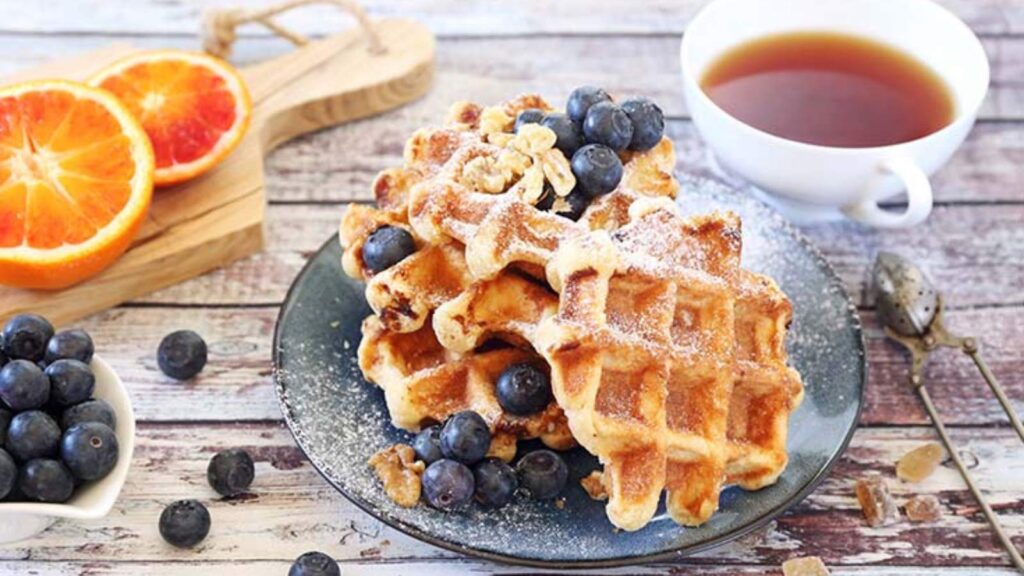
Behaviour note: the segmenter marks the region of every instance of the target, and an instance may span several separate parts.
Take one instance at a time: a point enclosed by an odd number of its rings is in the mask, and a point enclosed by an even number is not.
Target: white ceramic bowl
[[[15,542],[35,535],[44,530],[60,518],[85,520],[101,518],[108,514],[125,484],[133,454],[135,439],[135,420],[129,395],[121,380],[108,364],[98,357],[94,357],[90,365],[96,377],[94,397],[108,401],[117,416],[116,431],[119,447],[119,458],[116,466],[105,478],[78,488],[71,500],[63,504],[30,503],[26,502],[12,503],[0,503],[0,544]]]

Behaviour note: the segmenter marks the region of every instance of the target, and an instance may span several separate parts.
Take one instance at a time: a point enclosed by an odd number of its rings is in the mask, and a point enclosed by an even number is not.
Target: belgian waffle
[[[516,440],[538,438],[548,446],[561,451],[575,445],[561,409],[553,401],[544,411],[528,416],[516,416],[505,413],[497,401],[495,383],[499,374],[509,365],[524,362],[544,363],[537,355],[524,349],[509,347],[485,351],[458,353],[447,350],[436,339],[429,323],[414,332],[395,332],[387,329],[376,316],[370,316],[363,323],[363,337],[358,352],[360,366],[365,377],[383,388],[392,421],[397,427],[415,432],[427,424],[443,422],[452,414],[470,409],[481,415],[493,431],[490,456],[510,460],[516,455]]]
[[[521,438],[539,437],[552,448],[568,447],[574,439],[604,462],[610,521],[631,531],[649,522],[665,489],[669,513],[680,524],[700,525],[714,513],[724,481],[754,490],[774,482],[786,464],[785,443],[788,417],[803,395],[798,373],[787,367],[783,342],[792,308],[772,280],[739,269],[740,224],[732,213],[682,219],[671,204],[679,186],[671,174],[676,157],[667,138],[647,152],[622,154],[625,175],[616,190],[591,202],[577,223],[536,207],[542,193],[567,194],[560,167],[546,164],[553,141],[540,130],[526,129],[520,137],[508,133],[517,110],[550,107],[536,96],[525,96],[494,108],[457,103],[445,128],[418,131],[406,146],[404,168],[383,172],[375,184],[378,208],[351,206],[341,225],[345,272],[367,281],[367,298],[377,315],[366,319],[359,358],[366,377],[383,386],[394,423],[411,431],[463,409],[475,409],[493,426],[498,451]],[[537,352],[549,363],[556,404],[526,420],[501,413],[492,385],[503,368],[516,361],[540,361]],[[366,237],[381,225],[402,226],[414,236],[418,250],[385,272],[373,274],[361,263],[360,252]],[[494,337],[517,347],[494,350],[478,347]]]

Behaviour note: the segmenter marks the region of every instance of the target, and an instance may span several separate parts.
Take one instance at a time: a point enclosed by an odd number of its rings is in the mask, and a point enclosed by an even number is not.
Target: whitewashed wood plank
[[[388,116],[402,115],[411,123],[402,131],[403,137],[420,125],[438,121],[451,102],[462,99],[495,102],[525,91],[540,91],[554,102],[561,103],[574,87],[583,84],[598,84],[617,94],[641,93],[656,99],[671,117],[687,117],[687,112],[683,101],[678,59],[678,39],[673,37],[609,36],[461,38],[441,41],[437,55],[439,72],[435,87],[425,102]],[[0,76],[55,57],[99,48],[114,42],[130,42],[146,48],[166,47],[197,48],[199,39],[185,36],[165,37],[137,36],[136,37],[30,35],[0,35]],[[1024,120],[1024,89],[1018,80],[1024,72],[1024,37],[994,37],[983,41],[992,59],[992,81],[989,95],[980,114],[983,119]],[[244,64],[265,59],[288,49],[286,42],[270,39],[242,39],[234,63]]]
[[[286,561],[144,562],[11,562],[0,562],[0,573],[20,574],[25,573],[35,576],[137,576],[204,576],[227,574],[244,574],[248,576],[284,576],[292,564]],[[485,575],[518,576],[566,573],[556,571],[522,568],[479,561],[446,559],[438,561],[362,562],[341,562],[342,573],[347,576],[467,576]],[[626,568],[587,571],[573,573],[597,576],[641,576],[670,574],[674,576],[731,576],[776,575],[780,573],[776,567],[758,566],[731,566],[717,567],[682,564],[657,564]],[[1009,568],[977,567],[836,567],[830,570],[832,576],[1011,576],[1017,573]]]
[[[609,0],[562,0],[558,2],[532,0],[498,3],[481,0],[433,0],[429,2],[404,2],[400,0],[362,0],[363,4],[373,16],[405,17],[421,20],[441,35],[579,34],[631,33],[636,34],[675,34],[681,32],[707,0],[644,0],[626,4]],[[269,0],[146,0],[137,2],[102,0],[49,0],[44,11],[32,2],[6,2],[0,5],[0,30],[103,33],[188,34],[196,31],[201,14],[209,7],[252,7],[269,5]],[[1016,0],[939,0],[979,32],[997,34],[1024,32],[1024,8]],[[330,8],[310,8],[282,17],[281,23],[309,33],[328,33],[352,24]],[[250,33],[266,34],[255,27]]]
[[[422,544],[391,530],[353,506],[331,488],[308,464],[286,430],[271,424],[189,426],[142,425],[133,466],[126,488],[109,518],[85,522],[60,522],[42,535],[21,543],[0,547],[0,560],[99,562],[289,561],[309,549],[319,549],[343,561],[365,562],[457,557],[450,553]],[[903,523],[880,529],[867,528],[853,494],[853,479],[871,471],[892,475],[891,466],[906,450],[931,437],[926,429],[896,429],[861,429],[841,466],[813,495],[763,533],[684,561],[693,565],[777,565],[789,556],[813,552],[822,555],[830,565],[951,564],[967,562],[978,567],[1003,565],[1002,555],[956,472],[945,465],[923,483],[913,486],[893,481],[893,493],[900,503],[914,494],[935,494],[942,502],[947,515],[932,525]],[[963,429],[954,432],[981,483],[1012,536],[1024,536],[1024,511],[1019,504],[1019,478],[1024,472],[1024,461],[1012,455],[1019,441],[1007,430]],[[214,523],[209,537],[195,550],[177,550],[161,541],[156,521],[164,505],[179,498],[197,498],[208,504]],[[205,481],[205,468],[213,453],[228,446],[249,449],[256,461],[257,476],[250,495],[231,501],[218,500]]]

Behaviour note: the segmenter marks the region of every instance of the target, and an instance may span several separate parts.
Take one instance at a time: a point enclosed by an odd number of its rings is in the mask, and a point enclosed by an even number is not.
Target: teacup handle
[[[877,199],[869,198],[842,208],[843,213],[854,220],[867,225],[882,228],[903,228],[916,225],[924,221],[930,213],[933,205],[933,196],[931,186],[925,173],[913,162],[905,158],[894,158],[883,162],[879,167],[880,171],[894,175],[903,181],[908,199],[907,209],[902,213],[895,213],[879,208]]]

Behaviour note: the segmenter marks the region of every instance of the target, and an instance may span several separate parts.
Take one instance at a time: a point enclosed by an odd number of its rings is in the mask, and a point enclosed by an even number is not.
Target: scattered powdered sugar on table
[[[563,506],[521,498],[499,510],[487,510],[475,505],[463,512],[446,514],[422,505],[411,509],[401,508],[388,499],[366,462],[374,452],[397,442],[410,442],[411,434],[391,427],[382,392],[361,377],[356,355],[361,321],[369,312],[362,294],[362,285],[345,277],[339,266],[340,251],[334,242],[319,253],[302,273],[282,310],[275,346],[275,378],[285,420],[314,466],[348,498],[386,523],[457,551],[539,561],[595,561],[664,554],[683,549],[691,551],[750,529],[810,484],[836,455],[856,417],[858,395],[863,381],[863,346],[857,315],[835,274],[814,247],[779,216],[758,201],[712,181],[683,176],[679,205],[685,214],[727,209],[737,212],[743,221],[743,265],[749,269],[773,277],[794,303],[794,322],[787,341],[792,361],[804,377],[807,393],[804,403],[792,417],[790,441],[791,463],[777,485],[752,494],[732,487],[723,493],[721,511],[701,529],[680,528],[661,513],[644,529],[636,533],[616,532],[604,516],[604,503],[590,500],[578,482],[598,465],[592,457],[578,450],[567,453],[571,474]]]

